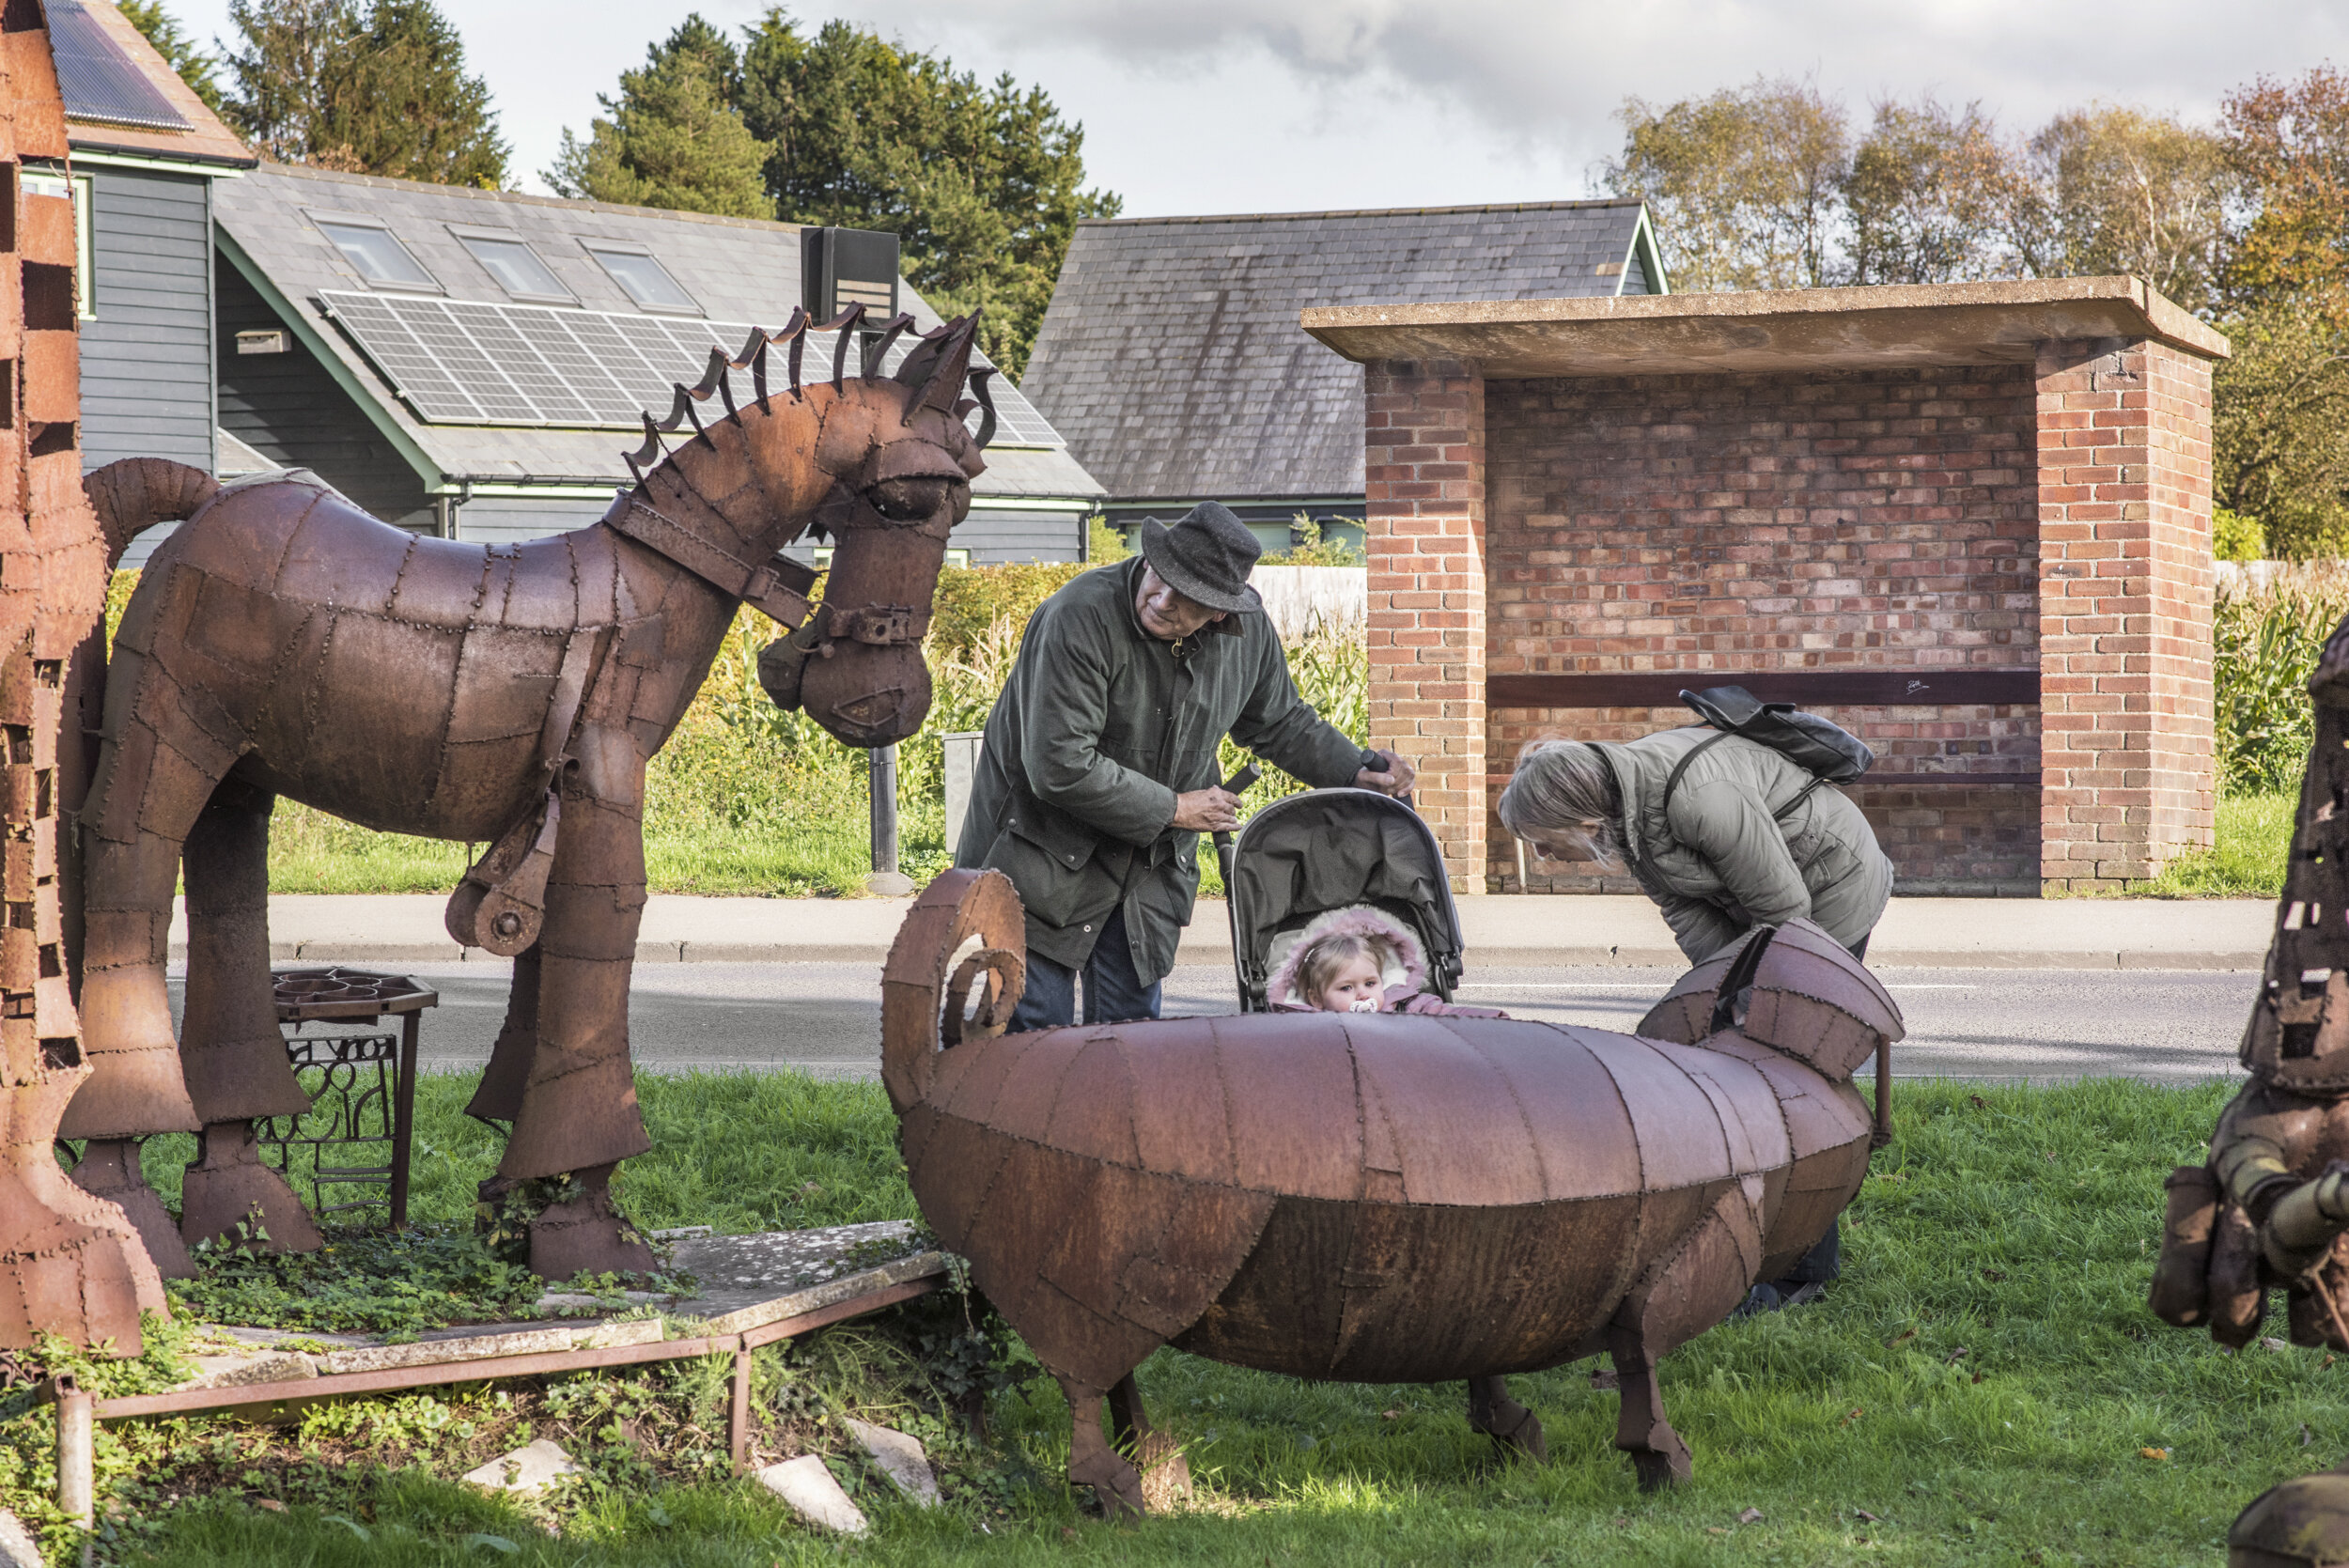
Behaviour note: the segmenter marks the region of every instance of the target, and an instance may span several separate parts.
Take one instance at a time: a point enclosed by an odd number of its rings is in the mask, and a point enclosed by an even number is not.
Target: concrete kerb
[[[2230,970],[2259,970],[2273,933],[2276,906],[2266,900],[2163,900],[1896,898],[1874,934],[1869,957],[1878,967]],[[910,903],[904,899],[758,899],[661,895],[649,899],[637,953],[638,963],[882,963]],[[1654,906],[1634,895],[1519,897],[1496,895],[1459,900],[1470,968],[1626,967],[1677,969],[1686,964]],[[418,963],[506,962],[456,944],[442,928],[443,897],[415,895],[277,895],[270,899],[273,961],[392,967]],[[1181,941],[1179,964],[1227,967],[1232,961],[1228,919],[1221,901],[1202,900]],[[174,919],[173,958],[184,955],[184,915]]]

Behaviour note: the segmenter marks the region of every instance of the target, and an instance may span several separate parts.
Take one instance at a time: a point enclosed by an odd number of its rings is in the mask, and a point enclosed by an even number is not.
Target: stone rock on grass
[[[819,1455],[807,1455],[767,1467],[755,1473],[758,1481],[809,1522],[848,1535],[863,1535],[869,1527],[863,1514],[841,1488]]]
[[[556,1443],[542,1437],[487,1463],[467,1473],[462,1480],[476,1486],[526,1498],[543,1492],[558,1479],[583,1473],[583,1469]]]
[[[942,1499],[921,1442],[905,1433],[850,1419],[846,1423],[880,1470],[908,1497],[924,1507],[941,1506]]]
[[[45,1568],[44,1560],[38,1544],[31,1532],[10,1511],[0,1509],[0,1568]]]

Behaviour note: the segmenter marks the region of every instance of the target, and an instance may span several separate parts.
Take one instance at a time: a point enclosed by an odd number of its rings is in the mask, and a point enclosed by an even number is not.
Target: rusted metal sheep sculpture
[[[1539,1452],[1539,1422],[1509,1398],[1503,1377],[1608,1352],[1621,1379],[1620,1447],[1649,1488],[1689,1474],[1688,1450],[1662,1413],[1657,1359],[1727,1316],[1755,1281],[1783,1270],[1818,1240],[1864,1179],[1873,1129],[1851,1071],[1903,1033],[1898,1007],[1849,954],[1807,921],[1764,931],[1683,977],[1635,1036],[1502,1018],[1282,1014],[1147,1021],[1002,1034],[1025,978],[1022,907],[1001,873],[952,871],[934,881],[910,909],[884,971],[884,1079],[922,1213],[1066,1392],[1074,1424],[1068,1476],[1114,1510],[1136,1512],[1189,1484],[1179,1458],[1150,1426],[1132,1374],[1160,1345],[1298,1377],[1381,1382],[1469,1379],[1471,1421],[1501,1440]],[[1104,1440],[1099,1412],[1107,1400],[1120,1441]]]

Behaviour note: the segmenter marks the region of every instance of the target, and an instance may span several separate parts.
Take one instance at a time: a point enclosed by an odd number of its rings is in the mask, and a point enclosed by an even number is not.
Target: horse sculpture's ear
[[[926,339],[910,354],[894,378],[901,383],[917,386],[921,390],[908,408],[909,416],[915,409],[927,407],[952,415],[967,379],[979,314],[975,311],[948,326],[936,336]]]

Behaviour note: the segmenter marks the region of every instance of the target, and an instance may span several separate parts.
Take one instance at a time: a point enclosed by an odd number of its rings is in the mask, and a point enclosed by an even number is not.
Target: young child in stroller
[[[1266,996],[1271,1011],[1361,1013],[1385,1012],[1493,1018],[1508,1016],[1497,1010],[1449,1003],[1426,988],[1428,976],[1422,944],[1402,922],[1372,905],[1356,905],[1324,912],[1306,925],[1268,982]]]

